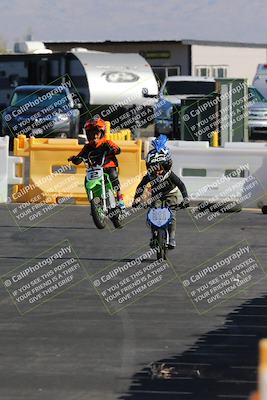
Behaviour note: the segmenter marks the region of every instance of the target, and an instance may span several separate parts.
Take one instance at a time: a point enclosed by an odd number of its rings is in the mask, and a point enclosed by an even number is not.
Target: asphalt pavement
[[[91,219],[89,206],[58,206],[44,219],[35,219],[34,224],[17,223],[13,210],[17,205],[0,205],[0,238],[1,248],[0,261],[2,281],[0,293],[0,338],[1,400],[113,400],[117,399],[156,400],[180,399],[201,400],[221,398],[234,399],[245,399],[256,386],[257,347],[259,338],[267,336],[267,308],[265,271],[267,259],[266,230],[266,217],[258,210],[251,210],[227,215],[218,223],[199,232],[188,211],[182,210],[177,214],[177,248],[169,253],[168,265],[172,268],[171,279],[163,279],[160,285],[153,285],[154,291],[138,297],[123,308],[111,314],[92,282],[99,273],[131,262],[149,250],[149,233],[143,212],[135,214],[121,230],[115,230],[110,226],[103,230],[96,229]],[[48,250],[60,243],[70,243],[85,273],[74,285],[23,313],[3,284],[9,272],[21,270],[21,265],[27,266],[30,260],[41,261]],[[254,276],[252,270],[251,286],[237,290],[211,309],[198,307],[182,283],[190,270],[213,258],[213,264],[241,242],[247,244],[261,267],[262,276]]]

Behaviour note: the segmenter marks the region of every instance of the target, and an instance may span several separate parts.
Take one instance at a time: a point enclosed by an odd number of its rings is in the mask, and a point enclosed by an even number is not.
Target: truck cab
[[[190,98],[202,98],[211,94],[215,91],[216,84],[215,79],[205,77],[183,76],[172,76],[165,79],[159,93],[159,99],[155,106],[155,137],[162,133],[170,137],[177,137],[177,132],[173,132],[179,129],[179,119],[177,120],[178,114],[181,107],[182,100]],[[176,117],[177,123],[174,125],[174,116]]]

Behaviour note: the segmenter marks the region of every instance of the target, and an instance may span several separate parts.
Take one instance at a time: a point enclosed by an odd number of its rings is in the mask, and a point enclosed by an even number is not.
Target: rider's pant
[[[172,211],[172,219],[171,223],[168,228],[169,234],[171,239],[175,239],[176,227],[176,209],[179,202],[178,201],[178,190],[175,191],[175,192],[164,195],[164,198],[166,202],[166,206],[168,206]],[[162,202],[162,200],[156,200],[154,204],[155,204],[156,208],[158,206],[161,206]]]
[[[120,191],[120,181],[119,183],[117,168],[113,167],[109,167],[111,168],[104,168],[104,172],[108,174],[112,184],[113,188],[116,192]]]

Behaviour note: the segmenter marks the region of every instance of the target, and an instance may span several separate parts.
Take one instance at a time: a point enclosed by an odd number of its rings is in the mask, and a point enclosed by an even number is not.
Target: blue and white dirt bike
[[[150,207],[147,216],[147,222],[151,229],[153,247],[157,248],[157,260],[162,259],[166,260],[167,253],[169,246],[169,241],[170,237],[169,232],[169,226],[172,222],[173,214],[175,210],[183,208],[182,203],[177,205],[174,210],[167,206],[166,200],[161,200],[160,204],[154,205]]]
[[[172,221],[172,210],[166,206],[164,199],[159,207],[152,206],[149,210],[147,214],[147,222],[151,229],[152,237],[153,247],[157,248],[157,259],[166,259],[167,252],[169,243],[169,233],[168,228]]]

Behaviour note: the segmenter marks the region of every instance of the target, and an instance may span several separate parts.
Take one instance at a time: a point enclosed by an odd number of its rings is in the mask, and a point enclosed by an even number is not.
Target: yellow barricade
[[[214,130],[211,138],[211,146],[214,147],[219,147],[219,132],[215,130],[215,132]]]
[[[121,190],[124,195],[124,198],[126,205],[130,205],[132,202],[134,193],[138,184],[141,180],[143,176],[143,172],[142,165],[143,160],[141,159],[142,153],[142,140],[135,141],[115,141],[121,147],[121,153],[117,156],[119,163],[119,177],[121,185]]]
[[[107,139],[117,141],[117,140],[121,141],[123,140],[128,141],[132,139],[132,135],[130,129],[125,129],[117,132],[106,134]]]
[[[30,143],[47,144],[54,144],[55,146],[70,145],[70,144],[74,145],[78,145],[78,140],[76,139],[69,139],[47,138],[28,138],[24,135],[20,135],[14,139],[14,155],[19,156],[29,157],[30,153],[29,149],[30,147]]]
[[[29,145],[30,139],[24,135],[20,135],[14,139],[14,155],[19,156],[29,156]],[[121,130],[114,133],[110,133],[110,123],[106,121],[107,129],[106,137],[108,140],[121,141],[131,141],[132,137],[131,130],[127,129]],[[77,139],[68,139],[48,138],[38,138],[38,143],[49,143],[60,144],[66,143],[71,144],[69,143],[77,144]]]
[[[74,199],[75,204],[87,204],[88,202],[84,186],[85,169],[84,165],[74,166],[66,160],[71,156],[77,154],[83,146],[78,144],[78,139],[67,139],[33,138],[19,137],[15,139],[14,148],[14,154],[27,157],[30,156],[30,162],[29,185],[18,185],[13,188],[13,200],[16,202],[29,202],[64,203],[65,199]],[[119,177],[121,184],[122,193],[124,193],[126,203],[130,202],[132,196],[142,176],[142,165],[141,154],[142,144],[141,140],[136,142],[129,140],[115,141],[121,147],[121,153],[118,157],[119,165]]]
[[[131,140],[132,138],[131,130],[129,129],[123,129],[113,133],[110,132],[110,123],[109,121],[105,121],[106,127],[106,138],[109,140]]]

